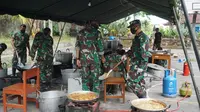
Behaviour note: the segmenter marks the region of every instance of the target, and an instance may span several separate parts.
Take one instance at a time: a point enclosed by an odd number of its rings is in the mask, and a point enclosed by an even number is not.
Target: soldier
[[[159,31],[159,28],[156,28],[155,38],[153,46],[153,50],[158,50],[161,46],[161,42],[162,38],[161,40],[162,35]]]
[[[127,80],[127,89],[132,91],[133,92],[140,98],[146,97],[146,91],[145,87],[144,74],[147,69],[148,59],[151,55],[152,54],[148,51],[149,49],[149,39],[145,33],[141,30],[141,25],[140,20],[135,20],[131,22],[130,21],[130,26],[127,28],[130,28],[131,32],[131,33],[136,35],[132,42],[131,50],[129,51],[127,61],[126,69],[128,73]]]
[[[44,90],[42,89],[47,90],[51,83],[51,78],[53,70],[52,71],[53,67],[53,39],[50,35],[51,31],[49,28],[46,28],[42,31],[44,32],[38,32],[35,36],[31,49],[31,53],[32,61],[34,58],[37,51],[37,56],[36,58],[38,66],[39,64],[40,72],[40,76],[41,88],[42,92]]]
[[[16,67],[18,62],[17,53],[20,59],[21,59],[21,63],[25,65],[25,64],[27,61],[27,47],[28,49],[29,55],[30,53],[29,37],[29,36],[26,32],[25,34],[26,29],[26,25],[25,24],[21,24],[23,25],[20,25],[20,31],[14,34],[13,38],[12,36],[12,41],[11,43],[14,50],[14,53],[12,61],[12,73],[14,77],[16,73]]]
[[[103,44],[103,40],[102,39],[101,34],[98,30],[99,24],[95,21],[90,21],[85,27],[84,29],[80,31],[77,37],[76,45],[76,54],[77,66],[82,68],[82,74],[81,72],[82,78],[83,90],[88,90],[93,91],[98,93],[100,92],[99,88],[100,82],[98,78],[100,74],[101,70],[100,66],[101,64],[100,60],[101,60],[103,64],[105,61],[103,54],[104,54]]]

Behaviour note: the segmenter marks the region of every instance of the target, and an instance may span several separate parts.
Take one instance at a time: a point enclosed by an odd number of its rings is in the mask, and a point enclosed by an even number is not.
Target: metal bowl
[[[90,91],[77,91],[73,92],[67,95],[68,99],[72,101],[72,102],[83,103],[93,102],[98,100],[99,96],[97,93]],[[97,97],[91,100],[75,100],[70,98],[69,96],[73,94],[75,94],[76,93],[80,93],[81,94],[88,93],[92,93],[96,95]]]
[[[169,106],[167,106],[167,104],[161,101],[155,99],[149,98],[140,98],[142,99],[138,99],[131,101],[131,105],[135,108],[136,108],[137,111],[142,112],[166,112],[167,109],[171,107]],[[143,109],[137,106],[137,104],[141,104],[145,102],[147,102],[148,101],[154,101],[158,103],[159,103],[165,107],[162,109],[152,109],[154,110]]]

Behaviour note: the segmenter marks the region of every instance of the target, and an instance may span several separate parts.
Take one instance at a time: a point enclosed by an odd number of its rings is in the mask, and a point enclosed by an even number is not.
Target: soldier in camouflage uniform
[[[104,72],[107,73],[108,73],[109,70],[114,66],[121,61],[121,57],[124,55],[125,51],[124,49],[123,51],[123,45],[119,44],[118,45],[118,49],[116,51],[112,51],[111,53],[111,51],[107,52],[104,53],[105,59],[106,60],[104,64],[103,63]],[[118,86],[116,85],[108,85],[107,88],[107,93],[110,94],[116,94],[117,92],[117,90]],[[124,70],[125,67],[124,64],[120,64],[117,68],[116,70],[118,71],[113,70],[118,73],[119,73],[120,76],[124,76],[125,70],[124,72],[125,68]],[[120,77],[115,75],[114,75],[114,77]]]
[[[30,53],[29,37],[29,36],[26,32],[25,34],[26,29],[26,25],[22,24],[21,26],[20,24],[20,31],[14,34],[14,36],[12,38],[12,46],[14,50],[14,52],[12,62],[12,73],[15,77],[16,72],[16,68],[18,61],[17,55],[16,52],[17,52],[20,59],[21,59],[21,63],[25,65],[25,64],[27,61],[27,47],[28,49],[29,55]]]
[[[114,52],[108,52],[104,54],[105,60],[106,60],[104,64],[103,63],[104,67],[104,72],[108,72],[111,68],[111,63],[119,63],[120,62],[122,57],[125,53],[125,50],[123,50],[123,45],[119,44],[118,47],[118,49]],[[121,64],[116,68],[118,68],[118,72],[124,72],[124,66],[125,65]]]
[[[42,31],[44,32],[38,32],[35,36],[31,49],[31,53],[32,61],[34,58],[37,51],[37,56],[36,58],[38,66],[39,64],[40,71],[40,75],[41,89],[45,89],[42,87],[46,85],[49,86],[50,86],[51,82],[51,78],[53,71],[53,43],[53,39],[50,35],[51,30],[48,28],[46,28]],[[46,89],[48,89],[47,87]]]
[[[101,35],[101,34],[98,30],[98,28],[99,24],[95,21],[90,21],[85,27],[84,29],[80,31],[77,37],[76,46],[77,66],[82,68],[82,74],[81,72],[82,78],[82,84],[83,90],[88,90],[93,91],[98,93],[100,92],[99,88],[100,82],[98,78],[101,74],[100,75],[101,69],[100,67],[101,63],[101,59],[103,63],[105,60],[103,55],[104,53],[103,45],[103,41]]]
[[[148,51],[149,49],[149,39],[147,35],[141,30],[141,25],[140,20],[135,20],[131,22],[129,27],[131,31],[131,33],[136,35],[134,39],[132,40],[132,44],[131,49],[128,53],[127,63],[126,68],[128,72],[127,81],[127,89],[132,91],[133,92],[140,98],[146,97],[146,91],[145,87],[144,74],[147,69],[148,60],[151,55],[152,54]]]

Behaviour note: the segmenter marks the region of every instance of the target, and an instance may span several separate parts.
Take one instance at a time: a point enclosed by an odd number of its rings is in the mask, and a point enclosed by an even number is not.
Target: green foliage
[[[109,24],[107,25],[104,24],[100,26],[99,30],[101,31],[102,35],[106,36],[104,35],[122,36],[125,36],[127,34],[128,30],[127,26],[128,28],[128,24],[127,21],[131,18],[127,17],[129,18],[124,18],[117,21]]]
[[[58,22],[53,22],[53,36],[59,36],[59,31]]]
[[[129,24],[128,22],[131,18],[132,15],[131,15],[127,17],[114,22],[106,25],[104,24],[100,26],[99,30],[101,31],[102,35],[107,36],[107,35],[120,36],[127,36],[127,35],[129,31],[129,29],[127,28]],[[152,33],[153,29],[153,24],[152,26],[149,20],[145,20],[140,22],[142,22],[142,29],[146,34],[150,35]],[[140,11],[142,12],[139,12],[133,15],[136,16],[143,17],[147,17],[149,19],[148,14],[144,12]]]
[[[153,31],[153,26],[150,22],[149,20],[145,20],[141,21],[142,25],[142,29],[147,35],[151,35]]]
[[[176,28],[168,27],[170,28],[164,28],[166,29],[162,28],[159,28],[161,33],[162,33],[163,37],[166,38],[178,38],[178,36],[179,36],[177,31]]]

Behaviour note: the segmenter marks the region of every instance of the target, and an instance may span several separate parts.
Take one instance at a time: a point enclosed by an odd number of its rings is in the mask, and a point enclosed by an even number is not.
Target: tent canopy
[[[110,23],[117,20],[139,11],[144,11],[148,13],[150,13],[168,20],[170,20],[173,15],[172,10],[173,9],[169,6],[172,0],[7,0],[0,4],[0,14],[6,14],[15,15],[20,14],[24,16],[25,17],[36,19],[48,20],[49,19],[55,21],[71,22],[72,23],[81,24],[85,23],[85,21],[93,19],[95,19],[101,23],[105,24]],[[91,6],[88,6],[88,5],[90,1],[91,1]]]

